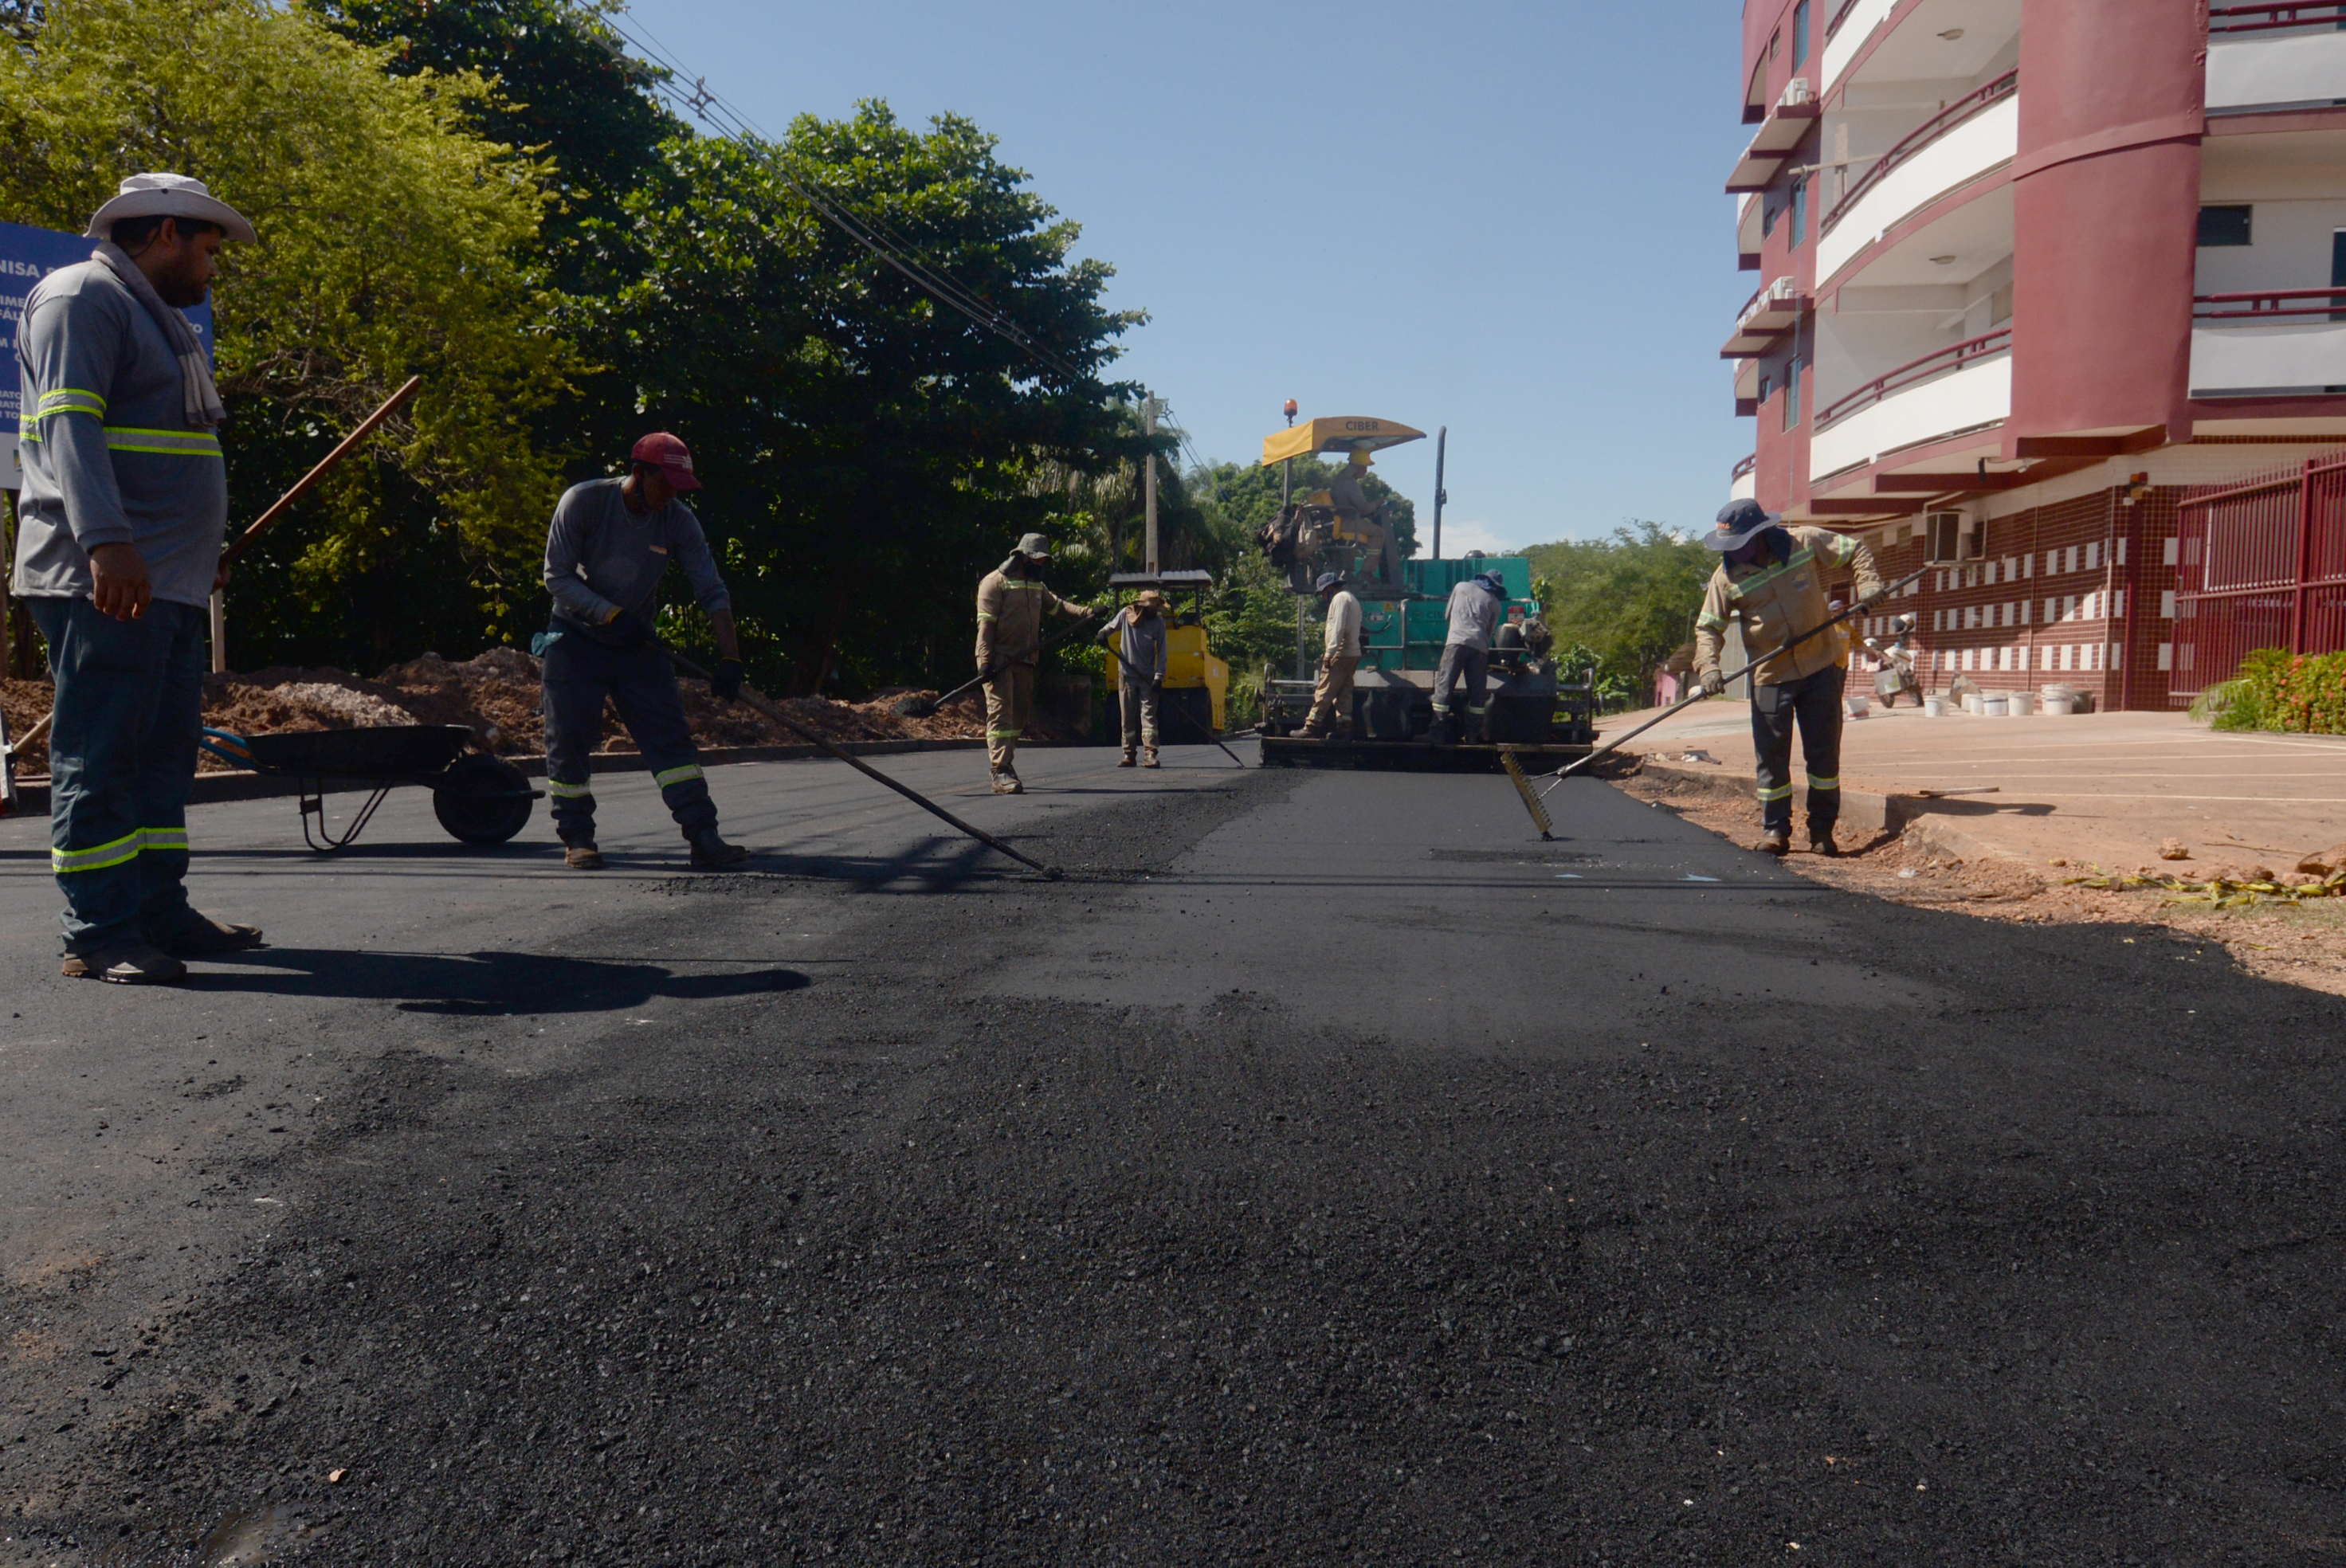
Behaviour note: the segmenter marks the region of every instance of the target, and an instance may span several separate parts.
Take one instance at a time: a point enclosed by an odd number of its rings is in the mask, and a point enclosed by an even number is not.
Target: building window
[[[2226,205],[2222,206],[2202,206],[2198,210],[2197,244],[2201,247],[2244,247],[2251,244],[2251,225],[2252,207],[2249,205]]]
[[[1793,30],[1793,69],[1798,70],[1807,58],[1809,51],[1810,12],[1810,0],[1799,0],[1794,11]]]
[[[1788,362],[1784,385],[1786,393],[1783,427],[1787,432],[1796,428],[1800,420],[1801,360],[1796,356]]]
[[[1790,217],[1787,242],[1787,249],[1796,249],[1802,243],[1806,227],[1807,205],[1806,191],[1808,181],[1804,178],[1792,182],[1790,199]]]

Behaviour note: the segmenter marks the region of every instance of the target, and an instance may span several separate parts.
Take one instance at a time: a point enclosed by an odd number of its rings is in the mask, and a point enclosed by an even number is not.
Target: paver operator
[[[541,637],[548,791],[568,867],[598,870],[605,864],[596,840],[590,757],[601,737],[606,699],[614,703],[689,847],[692,866],[718,870],[748,857],[749,850],[725,842],[683,709],[674,669],[656,640],[658,582],[671,563],[683,567],[697,601],[710,617],[720,655],[710,686],[716,696],[729,700],[741,691],[743,670],[729,596],[694,513],[677,497],[700,489],[686,443],[673,434],[655,432],[635,443],[627,477],[587,481],[566,491],[555,510],[546,544],[545,580],[554,603],[549,630]]]
[[[1432,703],[1436,740],[1458,741],[1463,728],[1471,738],[1482,739],[1487,715],[1486,685],[1493,633],[1505,612],[1505,589],[1503,575],[1494,569],[1455,584],[1448,600],[1448,632],[1437,670]],[[1454,710],[1462,681],[1465,691],[1466,711],[1462,722]]]
[[[1830,618],[1824,575],[1828,566],[1851,568],[1860,606],[1872,606],[1884,588],[1871,551],[1858,540],[1815,526],[1786,524],[1749,498],[1724,507],[1706,544],[1724,557],[1712,575],[1695,626],[1695,677],[1708,696],[1724,689],[1720,663],[1723,635],[1731,617],[1740,620],[1745,653],[1763,661],[1753,673],[1751,723],[1762,823],[1761,850],[1780,855],[1789,852],[1791,826],[1790,751],[1793,730],[1798,726],[1807,778],[1807,828],[1813,850],[1828,856],[1838,853],[1833,832],[1841,809],[1839,769],[1847,645],[1836,632],[1811,638],[1787,651],[1782,645]]]
[[[1054,611],[1078,620],[1093,613],[1088,606],[1059,599],[1044,583],[1049,554],[1047,543],[1040,534],[1026,534],[1002,566],[983,577],[977,590],[976,664],[984,679],[988,752],[994,794],[1023,794],[1025,789],[1015,769],[1015,751],[1030,713],[1045,613]]]
[[[1151,588],[1137,595],[1132,604],[1118,612],[1100,635],[1103,645],[1113,639],[1117,662],[1122,732],[1122,755],[1118,767],[1135,767],[1137,748],[1144,754],[1141,765],[1153,769],[1160,766],[1158,748],[1160,702],[1168,661],[1168,602],[1161,593]]]
[[[1300,733],[1315,738],[1350,737],[1355,674],[1363,656],[1361,603],[1335,572],[1321,574],[1314,585],[1325,609],[1324,651],[1317,678],[1312,705]]]
[[[65,897],[63,973],[123,983],[167,983],[185,977],[183,958],[257,947],[262,932],[197,913],[184,891],[189,858],[186,815],[200,732],[208,598],[219,582],[227,514],[225,463],[217,431],[225,416],[200,340],[181,311],[206,300],[222,241],[253,242],[252,225],[193,178],[153,172],[128,177],[91,219],[85,237],[100,242],[91,260],[50,272],[28,294],[18,336],[23,488],[13,585],[46,639],[55,686],[51,741],[53,871]]]

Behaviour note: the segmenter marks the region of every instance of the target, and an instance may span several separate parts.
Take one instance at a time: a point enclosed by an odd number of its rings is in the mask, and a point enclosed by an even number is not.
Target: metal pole
[[[1443,508],[1447,497],[1443,484],[1446,450],[1446,425],[1439,428],[1437,438],[1437,467],[1433,517],[1432,558],[1441,559],[1441,536]]]
[[[1145,493],[1145,571],[1153,576],[1160,571],[1157,501],[1157,477],[1156,456],[1152,446],[1145,460],[1144,489]],[[1152,394],[1144,399],[1144,433],[1152,438],[1156,433],[1157,401]]]
[[[225,645],[224,589],[215,588],[209,600],[210,661],[210,670],[218,675],[228,671]]]

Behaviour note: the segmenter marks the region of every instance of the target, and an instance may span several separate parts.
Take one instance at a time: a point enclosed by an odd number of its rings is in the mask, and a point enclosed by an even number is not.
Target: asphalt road
[[[1071,874],[1037,882],[831,763],[715,769],[729,830],[762,851],[745,875],[694,874],[640,779],[598,779],[611,871],[565,872],[544,818],[504,852],[460,852],[404,791],[345,858],[309,858],[290,800],[200,808],[193,823],[202,904],[268,926],[271,945],[167,992],[59,980],[40,822],[0,822],[5,1357],[0,1391],[0,1563],[2319,1563],[2346,1556],[2341,1342],[2341,1007],[2148,930],[2014,927],[1833,893],[1589,780],[1555,796],[1560,841],[1541,845],[1504,779],[1238,771],[1215,751],[1182,747],[1161,773],[1117,771],[1102,751],[1030,752],[1028,797],[991,799],[972,755],[892,758],[884,765]]]

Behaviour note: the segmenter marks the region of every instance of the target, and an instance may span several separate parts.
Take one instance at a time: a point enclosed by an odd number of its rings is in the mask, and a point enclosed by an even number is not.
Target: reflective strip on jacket
[[[1857,539],[1809,524],[1781,524],[1791,544],[1790,555],[1780,562],[1770,556],[1748,568],[1722,559],[1710,578],[1695,625],[1697,677],[1719,668],[1724,633],[1730,619],[1740,619],[1747,657],[1766,660],[1752,675],[1757,685],[1776,685],[1806,677],[1842,662],[1847,656],[1842,639],[1833,633],[1810,638],[1788,653],[1780,651],[1787,641],[1831,618],[1825,573],[1844,566],[1853,572],[1856,599],[1877,595],[1883,586],[1870,550]]]
[[[998,651],[1012,666],[1033,667],[1037,661],[1036,647],[1041,639],[1042,618],[1046,612],[1062,609],[1062,601],[1044,584],[1025,578],[1010,577],[998,569],[981,580],[977,595],[976,663],[980,671],[993,667]]]

